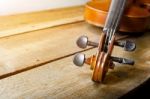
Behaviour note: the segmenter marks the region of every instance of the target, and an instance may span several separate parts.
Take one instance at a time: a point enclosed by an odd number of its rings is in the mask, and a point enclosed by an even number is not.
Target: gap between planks
[[[148,33],[143,36],[135,40],[138,46],[136,51],[131,53],[129,52],[122,51],[122,49],[118,47],[115,47],[113,55],[117,56],[121,56],[134,59],[137,63],[132,67],[127,65],[123,65],[117,64],[117,65],[113,71],[111,69],[108,73],[105,80],[104,84],[97,84],[92,82],[91,79],[92,73],[88,66],[86,65],[82,68],[77,67],[73,65],[72,60],[73,56],[68,57],[51,63],[45,64],[45,65],[19,74],[0,80],[0,98],[5,99],[27,98],[34,99],[40,98],[43,99],[50,99],[48,98],[55,99],[57,98],[62,99],[102,99],[115,99],[125,94],[138,86],[148,79],[150,76],[150,51],[149,40],[150,34]],[[88,51],[84,52],[85,53],[87,57],[91,55],[96,52],[96,48]]]
[[[79,22],[84,20],[83,15],[84,11],[84,7],[82,6],[74,6],[76,7],[71,7],[58,9],[42,11],[30,13],[20,14],[8,16],[0,16],[0,37],[2,37],[14,35],[23,33],[36,30],[52,27],[56,26],[70,23]]]
[[[6,77],[20,73],[40,66],[47,63],[58,60],[71,55],[73,54],[84,50],[77,47],[76,45],[76,41],[78,37],[82,35],[86,35],[88,36],[90,40],[98,42],[100,37],[101,31],[99,28],[89,25],[84,22],[79,22],[77,23],[64,25],[56,27],[40,30],[18,35],[2,38],[0,40],[0,78],[2,79]],[[118,38],[124,38],[124,36],[119,37],[118,35]]]
[[[33,66],[29,66],[19,69],[17,69],[17,70],[13,72],[14,71],[10,72],[6,73],[8,74],[0,75],[0,80],[5,78],[8,77],[21,73],[35,68],[40,67],[53,62],[66,58],[74,55],[78,53],[84,52],[95,48],[93,47],[90,48],[87,48],[87,49],[76,52],[75,52],[71,54],[71,53],[67,55],[60,57],[50,60],[44,61],[38,64],[34,64]]]
[[[35,31],[19,35],[2,38],[0,40],[0,78],[2,78],[10,76],[16,73],[21,72],[26,70],[31,69],[34,67],[39,67],[37,66],[44,64],[42,63],[47,63],[52,61],[53,60],[58,59],[63,57],[77,52],[78,52],[83,50],[79,48],[76,46],[76,41],[79,36],[84,35],[86,35],[91,38],[89,39],[95,41],[95,39],[99,40],[98,39],[101,32],[100,32],[99,28],[93,27],[83,22],[79,22],[79,23],[70,24],[56,27],[46,29],[37,31]]]

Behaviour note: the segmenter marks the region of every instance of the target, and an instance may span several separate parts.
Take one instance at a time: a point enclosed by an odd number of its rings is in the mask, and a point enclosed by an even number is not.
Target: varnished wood
[[[144,2],[136,0],[121,0],[123,1],[117,0],[109,0],[103,1],[93,0],[90,2],[88,2],[85,8],[85,20],[90,23],[94,25],[98,25],[102,27],[103,27],[103,31],[102,38],[99,43],[98,48],[97,54],[95,60],[91,62],[91,61],[94,55],[92,57],[88,58],[87,58],[90,62],[89,62],[85,61],[89,64],[90,63],[92,68],[93,68],[93,73],[92,80],[96,82],[103,82],[104,80],[104,78],[110,66],[110,69],[114,63],[112,62],[116,60],[111,59],[112,52],[115,45],[115,33],[119,31],[128,32],[143,32],[148,30],[150,21],[150,14],[149,9],[146,8],[148,7],[142,7],[142,5],[143,5],[147,6],[148,2],[144,1]],[[125,59],[126,61],[119,57],[115,57],[120,60],[122,60],[119,62],[120,61],[115,61],[123,64],[128,64],[133,65],[134,63],[134,61]],[[142,23],[143,21],[143,24],[136,24],[138,23]],[[135,49],[135,45],[134,47],[133,51]],[[144,4],[147,3],[146,5]]]
[[[137,32],[141,32],[145,31],[149,29],[150,17],[150,12],[147,8],[143,8],[133,4],[134,5],[129,6],[128,9],[126,9],[125,13],[122,19],[120,26],[120,31],[136,33]],[[105,22],[107,15],[108,10],[111,2],[111,0],[95,0],[90,2],[89,1],[86,5],[85,12],[85,20],[89,23],[100,27],[104,27]],[[143,2],[147,4],[148,6],[149,2],[150,1],[145,1],[147,0],[140,2],[142,4]]]

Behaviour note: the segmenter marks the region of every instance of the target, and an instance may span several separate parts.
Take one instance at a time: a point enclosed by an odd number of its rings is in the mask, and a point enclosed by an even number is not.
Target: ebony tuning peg
[[[134,61],[130,59],[121,58],[117,57],[111,57],[112,61],[117,62],[123,64],[134,65]]]
[[[88,41],[88,37],[86,36],[83,36],[79,37],[76,43],[77,43],[78,47],[82,48],[86,48],[87,46],[91,46],[98,47],[98,43],[92,42],[93,41]]]
[[[85,54],[79,54],[81,53],[77,54],[76,54],[73,60],[73,63],[77,66],[81,66],[79,67],[83,66],[84,62],[85,64]]]
[[[119,41],[115,42],[115,45],[119,46],[124,48],[125,51],[134,51],[136,48],[136,44],[133,42],[127,40],[125,41]]]

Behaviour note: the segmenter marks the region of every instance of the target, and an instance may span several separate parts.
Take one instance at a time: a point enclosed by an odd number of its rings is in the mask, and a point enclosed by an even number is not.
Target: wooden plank
[[[88,38],[95,41],[95,39],[99,38],[99,34],[101,33],[99,29],[95,27],[92,27],[87,24],[83,22],[79,22],[79,23],[72,24],[60,26],[58,27],[50,28],[42,30],[31,32],[20,35],[13,36],[2,38],[0,40],[0,78],[15,72],[22,71],[20,70],[32,68],[47,62],[53,61],[54,60],[76,52],[80,51],[83,49],[79,49],[76,45],[76,41],[78,37],[82,35],[86,35],[90,37]]]
[[[106,77],[105,82],[105,84],[98,84],[94,83],[90,80],[91,78],[91,72],[88,66],[85,65],[82,69],[73,65],[72,60],[73,57],[70,57],[47,64],[41,67],[30,70],[4,79],[0,80],[0,98],[4,99],[23,98],[35,99],[39,98],[50,99],[48,98],[55,99],[115,99],[121,96],[134,88],[138,86],[150,77],[150,53],[149,38],[150,36],[148,32],[146,35],[141,37],[136,40],[137,46],[138,46],[136,51],[132,53],[128,52],[124,52],[121,48],[116,47],[114,52],[115,56],[116,54],[122,57],[127,57],[134,58],[136,62],[135,66],[120,65],[118,64],[114,70],[109,72]],[[87,56],[92,55],[96,51],[95,49],[87,52],[86,53]]]
[[[16,15],[6,16],[0,16],[0,37],[9,36],[11,35],[18,34],[31,31],[45,28],[52,27],[64,24],[76,22],[83,21],[83,13],[84,7],[82,6],[78,6],[76,7],[71,7],[62,9],[50,10],[37,12],[31,13],[20,14]]]

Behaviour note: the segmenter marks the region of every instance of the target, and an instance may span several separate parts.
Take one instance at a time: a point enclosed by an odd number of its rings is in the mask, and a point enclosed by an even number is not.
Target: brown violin
[[[120,26],[120,31],[134,33],[138,32],[142,32],[148,30],[150,25],[150,0],[127,0],[127,2],[126,7],[119,26]],[[94,0],[92,1],[87,3],[85,7],[85,20],[89,23],[100,27],[104,27],[104,26],[108,12],[108,10],[110,6],[112,0]],[[116,8],[119,10],[122,8]]]
[[[73,61],[75,65],[79,66],[83,66],[84,63],[89,64],[91,68],[93,71],[92,80],[96,82],[103,82],[107,73],[109,69],[113,69],[115,65],[114,66],[114,62],[122,63],[123,64],[134,65],[134,61],[131,59],[122,58],[118,57],[112,56],[112,53],[114,46],[118,46],[122,47],[125,51],[134,51],[136,48],[136,44],[133,42],[127,40],[123,41],[119,41],[115,39],[116,37],[116,32],[120,31],[135,32],[139,32],[144,31],[148,28],[150,15],[149,12],[149,3],[145,2],[144,4],[142,0],[110,0],[105,0],[101,1],[101,5],[98,0],[93,0],[94,3],[88,3],[87,6],[92,7],[89,9],[94,10],[96,10],[96,14],[95,12],[91,12],[89,16],[85,16],[89,23],[95,24],[95,25],[103,27],[103,32],[101,36],[100,41],[97,43],[88,40],[88,37],[84,36],[81,36],[77,41],[77,45],[81,48],[85,48],[89,46],[97,47],[97,52],[89,58],[85,58],[85,54],[78,54],[75,56]],[[142,7],[140,8],[136,8],[140,6]],[[131,12],[131,11],[136,11],[132,13]],[[132,8],[131,4],[132,5],[134,6]],[[94,4],[96,3],[97,5]],[[136,10],[139,9],[141,10]],[[138,11],[140,12],[135,12]]]

